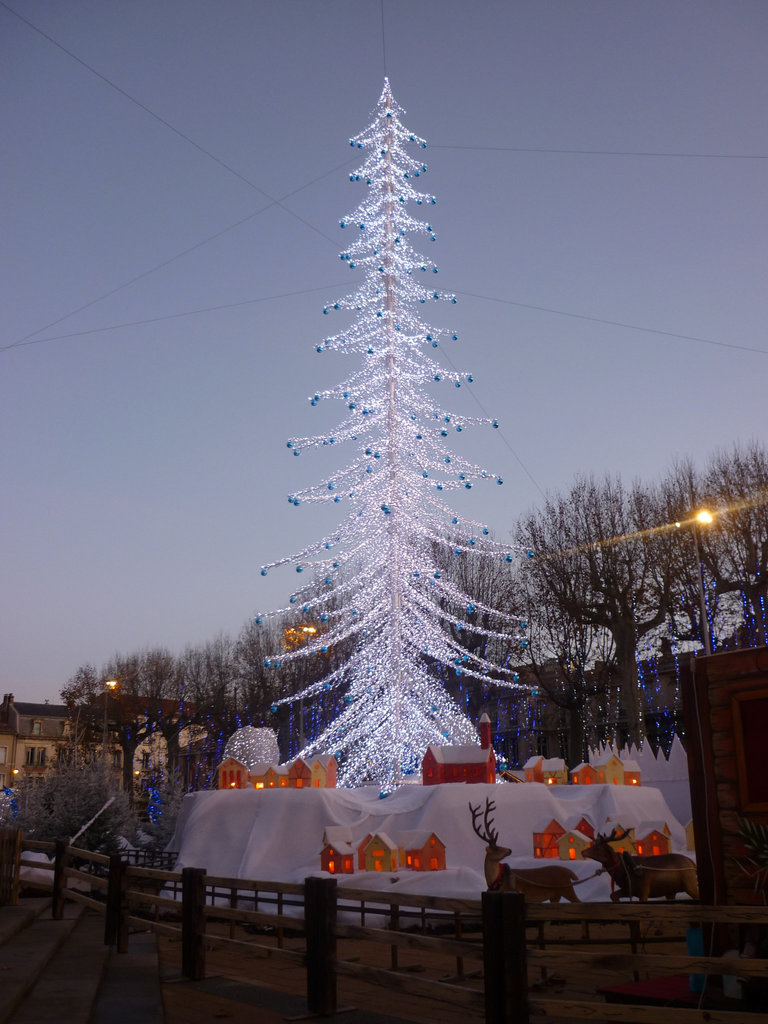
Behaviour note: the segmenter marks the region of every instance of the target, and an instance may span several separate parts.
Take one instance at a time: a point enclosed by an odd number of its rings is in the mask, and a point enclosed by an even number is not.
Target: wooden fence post
[[[336,955],[337,880],[314,877],[307,877],[304,884],[305,924],[307,955],[307,1004],[310,1015],[329,1016],[336,1012],[337,1002],[335,961]]]
[[[0,906],[7,905],[16,905],[18,901],[19,875],[23,836],[23,829],[0,829]]]
[[[205,870],[191,867],[182,869],[182,974],[190,980],[203,980],[205,975]]]
[[[127,866],[120,854],[109,856],[109,869],[105,918],[104,944],[117,947],[118,953],[127,952],[126,892],[127,888]]]
[[[520,1024],[528,1024],[529,1020],[525,919],[525,900],[523,895],[515,892],[487,892],[482,892],[483,946],[485,985],[485,1024],[506,1024],[510,1021]]]
[[[67,843],[63,840],[57,840],[55,844],[55,859],[53,877],[52,910],[53,919],[58,920],[63,919],[64,901],[64,890],[66,886],[65,870],[67,857]]]

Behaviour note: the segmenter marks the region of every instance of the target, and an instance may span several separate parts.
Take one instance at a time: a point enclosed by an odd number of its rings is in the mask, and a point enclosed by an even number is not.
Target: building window
[[[117,749],[113,751],[113,768],[117,769],[121,768],[122,764],[122,749]]]
[[[33,735],[38,736],[42,734],[42,721],[33,721],[32,732]]]
[[[7,764],[7,746],[0,746],[0,764]]]

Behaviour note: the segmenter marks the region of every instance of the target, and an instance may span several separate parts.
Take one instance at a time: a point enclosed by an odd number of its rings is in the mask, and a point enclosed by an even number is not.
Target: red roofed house
[[[480,746],[473,744],[447,746],[429,745],[422,761],[422,777],[423,785],[434,785],[444,783],[494,783],[496,767],[495,757],[491,744],[491,724],[487,714],[483,714],[479,722],[481,742]]]

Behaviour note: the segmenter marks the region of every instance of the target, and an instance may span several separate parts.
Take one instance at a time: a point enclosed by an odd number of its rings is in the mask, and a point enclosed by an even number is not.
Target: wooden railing
[[[309,1013],[322,1016],[336,1012],[337,980],[345,978],[463,1007],[468,1019],[525,1024],[533,1017],[540,1021],[583,1020],[670,1024],[682,1024],[753,1024],[757,1018],[734,1001],[712,995],[716,976],[768,977],[768,959],[683,955],[685,931],[693,925],[702,928],[768,927],[768,909],[757,907],[705,907],[688,901],[675,904],[526,904],[521,894],[487,892],[477,901],[355,889],[338,884],[337,879],[310,877],[301,885],[207,875],[203,869],[185,868],[181,873],[129,864],[121,856],[107,857],[66,846],[23,841],[21,865],[26,851],[43,849],[56,855],[50,867],[54,917],[63,914],[64,900],[73,900],[105,915],[105,943],[126,952],[130,927],[180,939],[182,973],[191,980],[206,977],[206,949],[221,947],[268,954],[304,970]],[[708,979],[700,1007],[688,1008],[612,1004],[595,995],[595,990],[648,976],[701,975]],[[443,964],[440,971],[411,973],[400,959],[415,951],[426,961]],[[541,979],[561,978],[563,986],[542,985]],[[380,951],[389,946],[389,963],[382,967]],[[663,952],[652,952],[655,943],[667,943]],[[649,934],[649,927],[662,928],[662,935]],[[70,886],[74,883],[89,887],[86,893]],[[268,929],[270,934],[253,934],[255,929]]]

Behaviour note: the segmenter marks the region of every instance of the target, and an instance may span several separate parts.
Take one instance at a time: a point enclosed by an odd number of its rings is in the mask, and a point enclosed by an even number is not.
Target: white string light
[[[457,301],[434,286],[438,268],[411,245],[412,236],[435,240],[433,223],[413,217],[408,208],[429,211],[436,198],[417,189],[428,167],[407,150],[424,151],[427,142],[405,129],[387,79],[369,127],[349,142],[368,155],[349,179],[367,186],[366,200],[340,223],[352,236],[340,260],[365,274],[357,291],[323,308],[328,316],[342,309],[353,313],[352,325],[317,344],[317,353],[338,352],[362,356],[362,366],[347,381],[310,397],[312,406],[331,398],[346,405],[345,418],[334,433],[289,440],[294,456],[309,448],[347,443],[357,450],[353,461],[325,481],[288,497],[294,507],[306,502],[333,502],[348,510],[334,533],[290,556],[263,567],[262,575],[280,565],[292,564],[300,580],[286,607],[256,618],[257,623],[292,612],[302,621],[323,625],[296,649],[267,660],[267,667],[277,669],[293,660],[321,654],[342,643],[352,650],[342,665],[298,693],[284,697],[278,704],[343,694],[343,711],[299,754],[334,753],[339,761],[342,785],[376,780],[385,791],[400,783],[403,774],[417,770],[428,744],[474,742],[476,730],[445,690],[435,666],[475,680],[522,689],[514,672],[493,659],[515,634],[527,646],[520,618],[475,601],[454,582],[445,557],[513,560],[510,548],[492,540],[488,527],[455,513],[444,501],[447,491],[471,488],[478,480],[504,482],[451,450],[447,438],[471,426],[499,424],[489,419],[454,415],[435,396],[446,383],[458,388],[472,381],[472,374],[446,370],[435,358],[441,342],[459,340],[454,332],[428,324],[423,308],[434,301]],[[457,644],[456,633],[463,631],[481,654]]]

